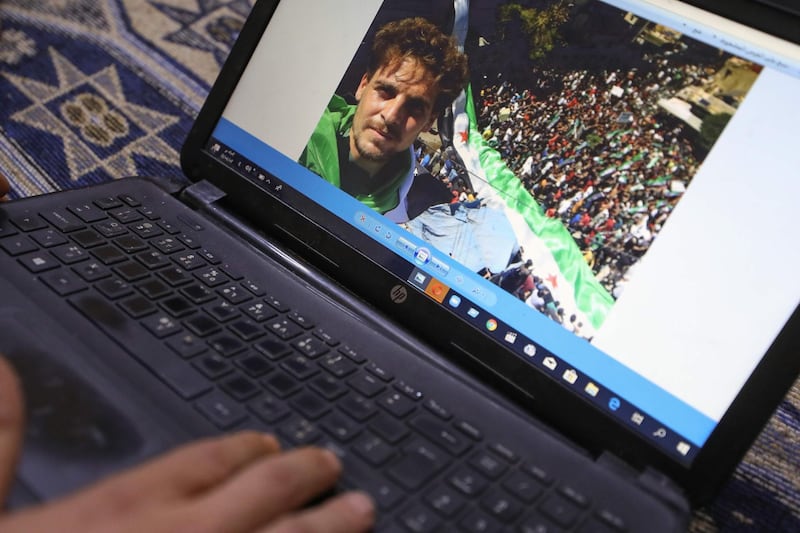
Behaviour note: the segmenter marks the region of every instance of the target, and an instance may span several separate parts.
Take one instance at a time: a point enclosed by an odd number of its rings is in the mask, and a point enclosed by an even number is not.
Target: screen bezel
[[[420,337],[477,378],[488,383],[536,417],[542,419],[595,456],[607,450],[639,469],[652,468],[668,476],[680,486],[695,505],[710,501],[745,453],[800,371],[800,359],[794,356],[800,348],[800,311],[796,310],[689,468],[685,466],[586,401],[541,373],[498,342],[484,335],[410,285],[407,300],[402,304],[395,303],[390,296],[393,286],[407,283],[382,267],[372,258],[389,259],[391,255],[384,247],[298,194],[271,195],[253,181],[232,171],[205,151],[205,147],[270,19],[279,0],[258,0],[181,150],[181,166],[191,181],[208,180],[226,193],[226,204],[289,247],[293,252],[327,274],[407,329],[419,333]],[[348,243],[338,237],[336,233],[347,234]],[[441,331],[453,332],[448,338],[441,337]],[[285,201],[293,197],[294,207]],[[462,339],[459,346],[453,339]]]

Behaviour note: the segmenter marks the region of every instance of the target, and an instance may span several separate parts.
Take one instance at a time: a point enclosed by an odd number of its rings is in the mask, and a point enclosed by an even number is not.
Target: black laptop
[[[758,30],[678,2],[534,2],[257,1],[181,152],[186,180],[144,176],[0,205],[0,347],[23,377],[29,413],[25,450],[12,504],[17,507],[58,496],[193,438],[246,428],[274,432],[287,447],[313,444],[332,448],[346,465],[340,487],[365,489],[377,500],[379,531],[678,531],[686,528],[692,509],[714,498],[798,374],[798,253],[790,233],[798,196],[795,97],[800,91],[800,46],[768,34],[772,22],[792,34],[783,14],[758,18]],[[456,100],[408,150],[413,172],[403,195],[406,217],[384,215],[297,163],[331,102],[353,107],[374,35],[385,23],[422,16],[456,39],[469,56],[470,83]]]

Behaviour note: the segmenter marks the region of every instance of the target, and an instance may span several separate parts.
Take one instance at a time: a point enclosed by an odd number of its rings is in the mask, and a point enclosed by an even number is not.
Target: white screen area
[[[726,128],[662,230],[594,338],[593,345],[713,419],[719,421],[796,306],[800,295],[800,278],[794,274],[800,261],[800,249],[794,236],[797,214],[795,205],[800,195],[800,153],[797,129],[800,122],[800,79],[767,66]],[[297,159],[381,4],[380,0],[341,0],[337,2],[282,1],[224,114],[226,119],[291,158]],[[795,46],[771,40],[768,49],[786,51],[785,57],[800,57]],[[703,24],[714,23],[714,16],[703,20]]]

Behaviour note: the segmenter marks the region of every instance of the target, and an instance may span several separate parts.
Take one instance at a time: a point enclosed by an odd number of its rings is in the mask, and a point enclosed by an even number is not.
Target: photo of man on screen
[[[341,96],[333,95],[299,160],[301,164],[371,208],[397,223],[408,222],[407,196],[414,180],[416,161],[413,145],[419,134],[430,129],[441,111],[457,97],[467,81],[467,60],[451,38],[426,19],[417,17],[388,22],[376,32],[372,45],[370,61],[355,92],[356,104],[350,104]]]

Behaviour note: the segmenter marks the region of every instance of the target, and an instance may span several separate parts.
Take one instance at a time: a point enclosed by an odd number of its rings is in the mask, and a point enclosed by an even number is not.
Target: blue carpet
[[[12,181],[12,197],[21,197],[101,182],[130,175],[179,175],[179,148],[250,7],[246,0],[0,0],[0,171]],[[796,384],[714,505],[696,512],[691,531],[800,531],[800,391]]]

